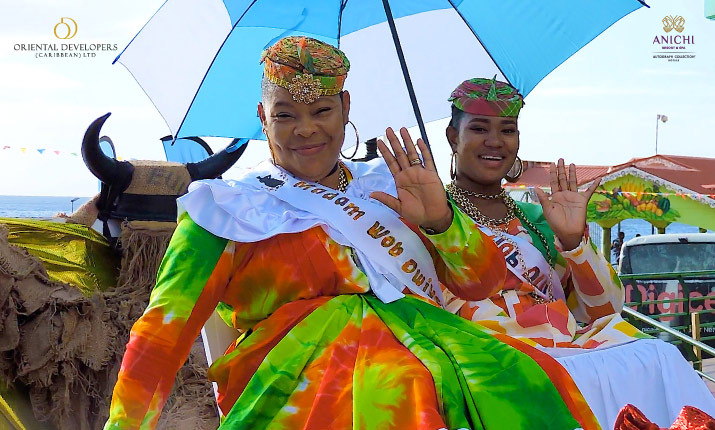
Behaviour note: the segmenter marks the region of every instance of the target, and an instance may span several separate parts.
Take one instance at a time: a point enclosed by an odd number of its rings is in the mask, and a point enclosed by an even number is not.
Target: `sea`
[[[59,196],[0,196],[0,217],[17,218],[51,218],[60,213],[69,214],[87,201],[92,197]],[[628,219],[611,229],[612,241],[616,238],[619,230],[625,232],[625,240],[629,240],[638,234],[644,236],[656,233],[647,221],[635,219]],[[698,227],[676,223],[672,223],[666,228],[666,233],[698,233]],[[596,223],[589,223],[589,230],[594,243],[601,244],[603,230]]]
[[[48,218],[53,217],[60,213],[70,214],[79,207],[90,199],[91,197],[64,196],[60,197],[54,196],[4,196],[0,195],[0,217],[13,218]]]

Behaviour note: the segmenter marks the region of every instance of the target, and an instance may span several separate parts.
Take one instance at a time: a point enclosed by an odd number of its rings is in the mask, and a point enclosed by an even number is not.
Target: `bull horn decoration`
[[[82,144],[81,152],[85,164],[93,175],[101,181],[105,183],[112,183],[120,168],[118,161],[105,155],[100,148],[99,135],[102,127],[104,123],[112,113],[107,113],[92,122],[85,133]]]
[[[229,169],[241,156],[244,153],[247,146],[248,139],[234,139],[231,144],[219,152],[197,163],[187,163],[186,166],[193,181],[204,179],[213,179],[218,177]]]

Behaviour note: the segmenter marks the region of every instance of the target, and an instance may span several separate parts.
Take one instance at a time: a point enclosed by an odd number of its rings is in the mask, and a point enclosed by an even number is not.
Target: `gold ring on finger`
[[[421,165],[422,163],[421,159],[420,158],[416,158],[414,159],[409,161],[410,166]]]

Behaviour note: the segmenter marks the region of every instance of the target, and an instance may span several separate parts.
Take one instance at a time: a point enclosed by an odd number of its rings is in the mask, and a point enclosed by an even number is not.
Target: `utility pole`
[[[658,130],[659,122],[663,122],[663,123],[667,122],[668,118],[666,115],[658,114],[657,115],[656,128],[655,149],[655,153],[657,156],[658,152]]]

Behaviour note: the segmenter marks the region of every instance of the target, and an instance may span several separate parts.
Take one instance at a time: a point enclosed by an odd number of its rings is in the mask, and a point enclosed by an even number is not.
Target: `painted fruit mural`
[[[632,178],[631,181],[627,179],[618,185],[609,189],[599,186],[597,190],[598,195],[606,198],[602,199],[593,199],[588,203],[587,214],[589,220],[638,218],[647,220],[673,222],[680,218],[680,213],[671,207],[671,201],[669,196],[675,194],[664,187]]]

